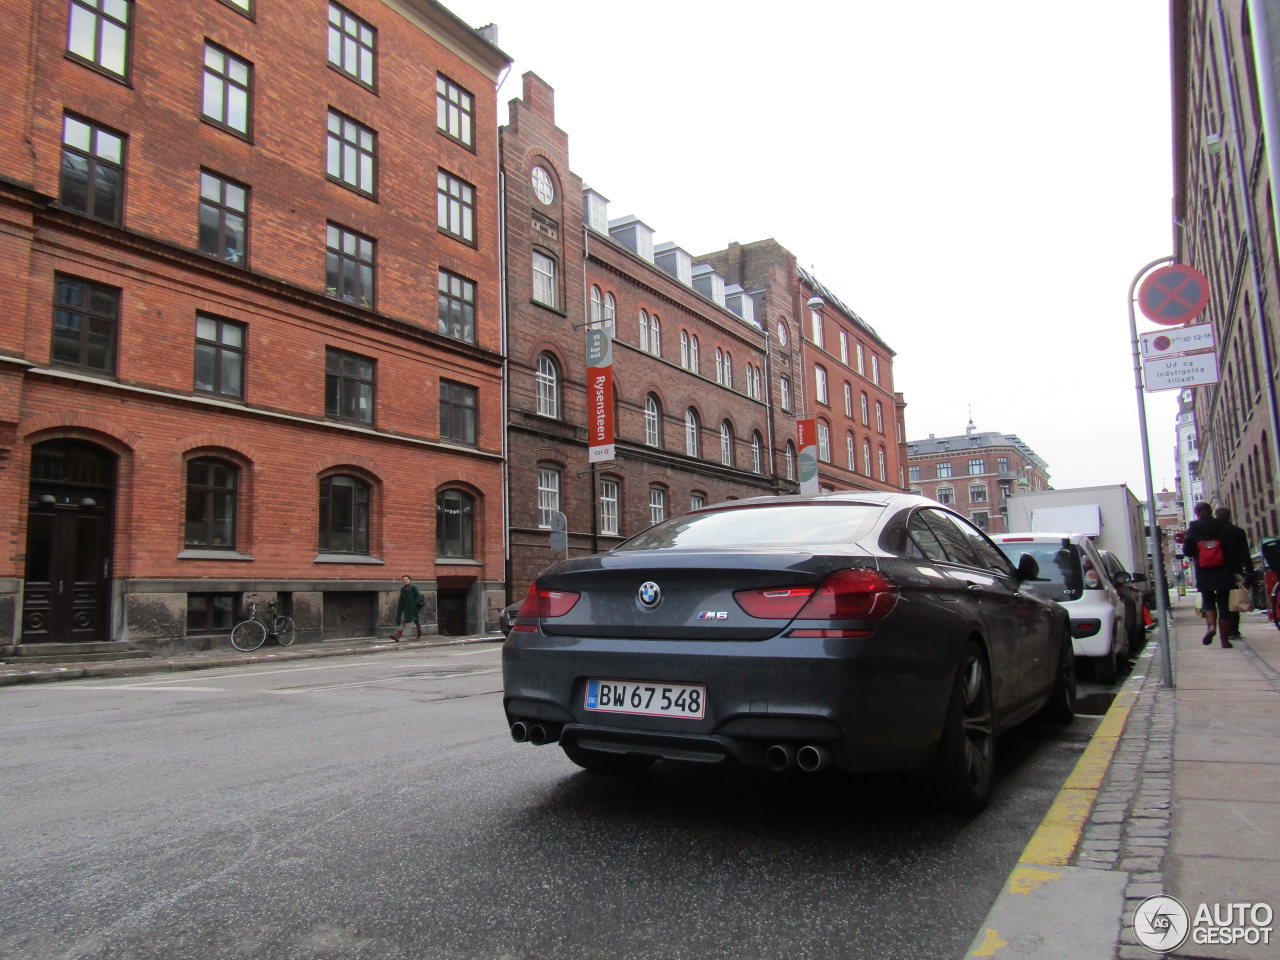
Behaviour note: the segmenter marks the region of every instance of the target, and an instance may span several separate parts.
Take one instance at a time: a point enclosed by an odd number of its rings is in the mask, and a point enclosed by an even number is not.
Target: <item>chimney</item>
[[[654,262],[653,230],[636,217],[630,215],[609,221],[608,228],[610,236],[650,263]]]

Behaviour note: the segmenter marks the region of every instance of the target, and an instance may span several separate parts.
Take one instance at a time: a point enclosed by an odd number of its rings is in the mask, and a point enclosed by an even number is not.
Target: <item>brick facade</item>
[[[960,435],[909,441],[907,445],[909,485],[912,491],[943,503],[967,517],[989,534],[1010,532],[1007,523],[1007,499],[1011,494],[1050,489],[1047,464],[1016,436],[990,432],[977,432],[970,424],[970,431]]]
[[[237,615],[250,597],[279,597],[292,608],[302,636],[359,635],[390,624],[400,573],[414,574],[429,595],[428,629],[470,633],[494,625],[504,596],[499,233],[495,83],[508,58],[436,3],[348,0],[341,7],[373,30],[376,69],[366,85],[326,61],[327,2],[255,4],[253,18],[218,0],[130,4],[128,70],[119,77],[69,51],[67,2],[34,25],[30,64],[17,55],[0,64],[6,89],[28,92],[5,103],[6,145],[0,152],[0,291],[9,318],[0,331],[0,501],[9,505],[0,564],[0,642],[68,638],[46,632],[62,590],[85,597],[75,639],[128,640],[151,646],[220,643],[197,608],[189,621],[207,635],[188,636],[189,610],[215,595],[232,598]],[[63,117],[79,118],[124,138],[122,215],[113,223],[68,208],[63,179]],[[54,332],[55,277],[97,285],[118,298],[110,365],[66,362]],[[238,261],[199,252],[201,171],[248,189],[246,257]],[[233,537],[214,546],[189,543],[189,461],[215,460],[235,475]],[[244,136],[202,118],[206,48],[224,51],[251,65],[250,123]],[[239,397],[195,389],[197,313],[243,329],[243,388]],[[354,189],[326,173],[326,123],[332,110],[373,132],[376,178],[368,190]],[[372,291],[348,296],[327,283],[326,240],[330,224],[374,240]],[[320,529],[321,483],[339,474],[368,496],[367,542]],[[437,556],[437,494],[457,490],[474,504],[471,555]],[[442,334],[436,304],[439,269],[474,282],[474,338]],[[440,169],[474,187],[474,237],[461,240],[437,228],[437,174]],[[101,550],[102,569],[64,570],[66,580],[47,581],[50,552],[76,523],[110,536],[100,547],[81,541],[77,556]],[[476,390],[475,442],[442,436],[440,392],[443,380]],[[472,144],[437,131],[437,75],[472,95]],[[326,358],[334,349],[372,362],[371,397],[347,381],[352,414],[327,390]],[[63,459],[103,465],[90,494],[52,466]],[[5,11],[29,18],[34,4],[9,0]],[[14,130],[26,131],[23,149],[14,149]]]

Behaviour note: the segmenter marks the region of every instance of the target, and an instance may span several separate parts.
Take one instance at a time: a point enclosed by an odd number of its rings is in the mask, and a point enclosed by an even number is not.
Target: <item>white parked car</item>
[[[992,539],[1015,566],[1022,554],[1030,554],[1040,566],[1039,578],[1029,585],[1062,604],[1069,612],[1075,655],[1092,663],[1095,679],[1107,683],[1114,682],[1129,653],[1129,643],[1126,629],[1124,600],[1106,572],[1105,564],[1091,538],[1084,534],[1033,532],[1012,532],[992,535]]]

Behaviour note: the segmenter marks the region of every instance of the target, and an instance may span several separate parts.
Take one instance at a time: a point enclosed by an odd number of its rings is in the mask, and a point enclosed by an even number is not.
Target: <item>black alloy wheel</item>
[[[976,641],[966,641],[960,669],[957,674],[934,769],[934,778],[944,804],[951,809],[964,812],[977,812],[985,806],[989,798],[994,765],[995,745],[992,687],[985,656]]]

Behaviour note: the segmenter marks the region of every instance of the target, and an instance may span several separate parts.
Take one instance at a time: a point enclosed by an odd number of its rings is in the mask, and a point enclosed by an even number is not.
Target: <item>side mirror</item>
[[[1040,579],[1039,574],[1040,570],[1038,562],[1035,557],[1028,553],[1024,553],[1020,555],[1017,567],[1017,573],[1020,580],[1025,581],[1031,581]]]
[[[1142,583],[1147,582],[1148,578],[1145,574],[1139,573],[1130,574],[1130,582],[1135,583]]]
[[[1117,586],[1120,586],[1134,581],[1134,577],[1127,572],[1121,571],[1114,576],[1113,581]]]

